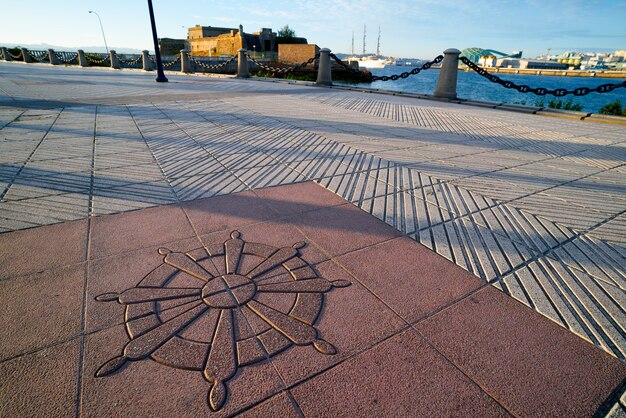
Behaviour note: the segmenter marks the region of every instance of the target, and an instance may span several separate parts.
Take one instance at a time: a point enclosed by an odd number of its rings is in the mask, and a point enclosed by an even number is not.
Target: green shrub
[[[615,102],[608,103],[603,106],[599,111],[600,114],[620,116],[626,116],[626,107],[622,108],[622,105],[620,100],[616,100]]]
[[[563,100],[559,100],[551,99],[548,103],[548,108],[576,111],[580,111],[583,109],[583,105],[578,103],[574,103],[571,98],[565,102]]]

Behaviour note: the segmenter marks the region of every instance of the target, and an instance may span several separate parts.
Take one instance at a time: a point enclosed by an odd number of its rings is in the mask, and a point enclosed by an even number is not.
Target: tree
[[[277,36],[280,38],[287,39],[291,39],[296,38],[296,34],[294,30],[290,28],[288,24],[287,24],[278,31]]]

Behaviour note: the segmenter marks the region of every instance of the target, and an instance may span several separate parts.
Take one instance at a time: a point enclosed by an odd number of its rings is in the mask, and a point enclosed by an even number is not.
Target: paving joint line
[[[85,268],[83,282],[83,291],[81,307],[81,319],[80,326],[81,330],[77,370],[76,393],[76,402],[75,417],[79,418],[82,414],[83,376],[85,372],[85,342],[86,334],[88,285],[90,270],[90,255],[92,228],[93,198],[93,186],[95,173],[96,155],[96,143],[98,124],[98,105],[96,105],[94,115],[91,163],[91,170],[89,194],[87,212],[87,230],[85,248]]]

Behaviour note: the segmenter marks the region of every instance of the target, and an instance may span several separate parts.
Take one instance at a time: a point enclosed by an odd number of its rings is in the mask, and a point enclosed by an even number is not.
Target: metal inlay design
[[[200,371],[211,386],[208,395],[208,403],[211,410],[218,411],[223,407],[228,397],[227,382],[237,374],[238,368],[264,360],[285,350],[293,344],[304,346],[312,345],[318,352],[329,355],[337,353],[335,347],[320,337],[315,325],[324,301],[324,294],[333,288],[350,286],[351,282],[343,280],[330,281],[318,276],[308,263],[301,258],[299,250],[306,245],[303,241],[288,247],[278,248],[260,243],[245,242],[238,231],[233,231],[229,239],[224,242],[184,253],[162,248],[158,250],[164,261],[141,280],[137,286],[118,293],[106,293],[95,297],[99,301],[115,301],[126,306],[125,323],[130,340],[124,347],[121,355],[110,359],[97,370],[95,377],[104,377],[116,372],[127,362],[150,358],[162,364],[179,369]]]

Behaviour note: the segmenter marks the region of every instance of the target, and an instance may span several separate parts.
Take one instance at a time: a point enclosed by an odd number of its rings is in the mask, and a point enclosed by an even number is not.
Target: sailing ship
[[[347,61],[357,61],[360,68],[373,69],[378,69],[383,68],[387,65],[393,65],[394,60],[390,58],[385,58],[380,56],[380,40],[381,32],[379,26],[378,35],[378,39],[376,53],[375,55],[366,55],[366,25],[364,25],[363,38],[363,44],[362,55],[354,55],[354,32],[352,38],[352,55],[346,58]]]

